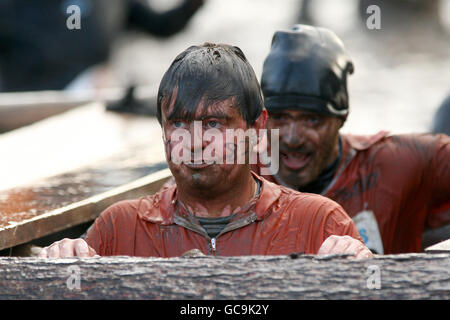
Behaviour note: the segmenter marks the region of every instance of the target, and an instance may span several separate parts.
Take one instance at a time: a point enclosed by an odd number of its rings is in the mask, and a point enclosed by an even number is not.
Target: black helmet
[[[265,105],[269,112],[278,109],[297,108],[340,117],[346,119],[348,112],[347,73],[353,73],[354,69],[353,63],[347,53],[341,40],[331,30],[305,25],[296,25],[289,31],[277,31],[273,37],[271,50],[264,63],[261,85],[265,100]]]

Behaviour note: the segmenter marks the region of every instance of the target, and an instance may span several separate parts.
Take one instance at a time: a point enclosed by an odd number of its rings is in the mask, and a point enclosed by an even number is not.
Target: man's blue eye
[[[182,128],[184,125],[185,124],[181,121],[175,121],[174,123],[173,121],[173,126],[177,128]]]
[[[219,127],[219,123],[216,121],[208,121],[208,126],[212,128],[215,128]]]

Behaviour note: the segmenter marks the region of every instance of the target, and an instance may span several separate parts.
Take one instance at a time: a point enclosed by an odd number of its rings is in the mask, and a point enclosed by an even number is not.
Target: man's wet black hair
[[[174,92],[176,92],[174,107],[169,117],[173,119],[183,119],[192,121],[200,102],[205,98],[205,107],[213,103],[223,101],[233,97],[233,102],[248,125],[252,125],[261,113],[264,104],[259,83],[253,69],[247,60],[243,52],[238,47],[222,44],[205,43],[200,46],[192,46],[177,56],[162,78],[158,92],[157,105],[157,119],[162,124],[162,117],[161,108],[172,101]]]

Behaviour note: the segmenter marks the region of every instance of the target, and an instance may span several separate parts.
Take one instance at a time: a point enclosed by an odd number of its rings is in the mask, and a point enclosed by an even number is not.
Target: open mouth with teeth
[[[283,164],[289,169],[294,170],[298,170],[303,168],[307,166],[312,156],[312,153],[304,153],[294,152],[284,151],[280,150],[280,157]]]

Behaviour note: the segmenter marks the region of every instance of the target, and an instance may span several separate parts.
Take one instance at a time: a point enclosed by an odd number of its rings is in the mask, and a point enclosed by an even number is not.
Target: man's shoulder
[[[260,176],[253,172],[253,174],[259,178],[263,183],[263,190],[261,196],[264,198],[271,198],[271,202],[273,203],[277,202],[277,205],[285,204],[286,205],[292,203],[292,202],[299,203],[306,206],[316,205],[319,206],[332,206],[339,205],[331,199],[318,194],[302,192],[293,189],[279,184],[274,181],[272,176],[268,177],[272,179],[269,179],[265,176]]]
[[[132,212],[136,211],[139,205],[139,203],[140,199],[128,199],[126,200],[121,200],[111,205],[105,210],[104,210],[102,214],[105,215],[112,215],[114,216],[120,214]]]
[[[424,133],[411,133],[391,134],[387,131],[381,131],[372,135],[358,135],[347,133],[341,135],[345,143],[349,145],[354,149],[360,151],[369,149],[376,146],[383,146],[387,144],[394,145],[397,149],[400,148],[419,149],[425,147],[439,146],[443,144],[450,144],[450,137],[444,134]]]
[[[321,215],[328,215],[333,213],[337,211],[343,211],[342,207],[338,203],[331,199],[322,195],[318,194],[301,192],[297,192],[295,199],[293,199],[293,204],[294,202],[296,208],[303,208],[309,212],[314,212]]]
[[[103,218],[110,218],[117,219],[123,217],[128,219],[131,216],[152,222],[158,222],[156,223],[166,224],[170,218],[167,212],[172,212],[169,209],[172,204],[172,200],[176,187],[175,185],[161,189],[161,190],[154,194],[145,196],[139,198],[123,200],[117,202],[107,208],[102,214]]]
[[[278,205],[287,208],[287,213],[299,214],[302,213],[312,214],[327,215],[337,210],[343,210],[340,205],[333,200],[327,197],[318,194],[302,192],[294,190],[290,188],[270,182],[266,182],[271,184],[273,188],[277,188],[280,190],[280,194],[279,201]]]
[[[358,158],[359,166],[367,166],[382,168],[398,168],[404,172],[414,170],[417,174],[422,169],[428,167],[436,158],[440,163],[440,158],[449,156],[450,150],[450,137],[441,134],[423,133],[406,133],[402,134],[384,135],[380,134],[370,137],[347,135],[342,135],[344,148],[344,157],[351,159]]]
[[[390,136],[389,131],[379,131],[378,133],[370,135],[363,135],[347,133],[341,134],[341,138],[343,139],[344,145],[349,145],[353,149],[360,151],[366,150],[379,143],[381,143],[388,140],[385,139]]]
[[[279,185],[279,187],[283,194],[280,198],[282,203],[280,207],[284,207],[283,214],[288,215],[290,224],[296,224],[308,228],[314,228],[323,232],[333,234],[349,234],[354,237],[359,239],[357,233],[355,233],[356,228],[352,220],[343,207],[333,200],[327,197],[318,194],[299,192]]]

